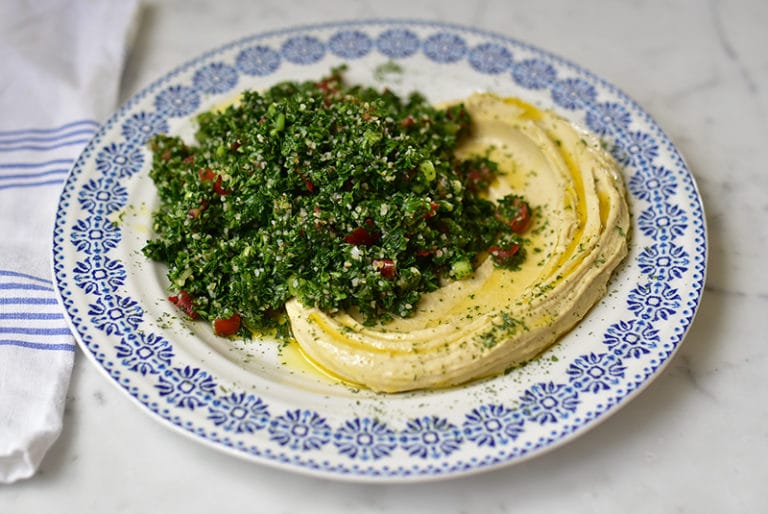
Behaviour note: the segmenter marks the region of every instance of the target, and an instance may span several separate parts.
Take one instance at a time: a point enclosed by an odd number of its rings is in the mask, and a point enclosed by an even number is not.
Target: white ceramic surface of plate
[[[505,36],[453,25],[410,21],[358,21],[294,28],[256,35],[221,47],[177,68],[132,98],[102,127],[75,164],[65,184],[55,220],[53,259],[55,282],[71,326],[85,354],[146,413],[193,438],[252,461],[325,477],[362,481],[424,480],[463,474],[518,462],[570,440],[618,409],[657,375],[675,352],[692,321],[703,290],[706,259],[706,231],[701,200],[692,177],[675,146],[645,111],[615,87],[570,62]],[[404,95],[416,89],[435,102],[460,98],[481,90],[519,98],[556,112],[598,134],[621,164],[630,199],[633,229],[629,256],[610,281],[608,293],[577,327],[537,360],[506,375],[451,389],[392,395],[376,394],[339,384],[309,369],[294,352],[268,340],[235,342],[215,337],[207,325],[183,320],[168,300],[163,266],[146,260],[140,252],[151,232],[151,214],[158,201],[148,173],[152,158],[145,141],[156,132],[191,135],[194,115],[233,98],[242,89],[265,88],[281,80],[317,79],[342,62],[348,64],[348,81],[389,88]]]

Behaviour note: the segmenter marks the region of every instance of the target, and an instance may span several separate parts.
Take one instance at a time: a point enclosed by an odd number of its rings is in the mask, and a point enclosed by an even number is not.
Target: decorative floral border
[[[642,109],[613,86],[558,57],[506,37],[455,25],[386,20],[315,25],[254,36],[226,45],[180,67],[132,98],[108,121],[79,158],[65,184],[55,222],[53,260],[58,291],[83,349],[126,391],[149,410],[179,428],[216,445],[268,463],[286,465],[293,469],[358,479],[397,479],[445,476],[511,462],[558,443],[586,427],[642,387],[669,360],[691,323],[703,289],[706,254],[706,232],[700,197],[682,158],[664,133]],[[305,408],[276,411],[266,398],[240,391],[220,392],[216,378],[203,368],[178,362],[172,343],[153,331],[141,305],[124,291],[128,275],[124,263],[113,256],[124,234],[109,218],[129,204],[125,181],[145,167],[143,147],[150,135],[168,130],[170,120],[194,114],[208,97],[234,91],[242,76],[267,77],[288,63],[301,66],[320,62],[327,54],[351,61],[376,53],[397,62],[420,53],[436,64],[467,65],[480,74],[507,77],[522,88],[547,93],[558,109],[583,114],[586,126],[612,143],[611,153],[633,173],[627,180],[641,250],[634,264],[645,279],[631,290],[626,300],[626,318],[610,325],[602,335],[603,352],[583,354],[568,363],[566,377],[529,386],[518,399],[477,405],[459,418],[430,414],[406,420],[400,426],[372,417],[354,417],[334,426],[319,412]],[[528,427],[547,428],[537,440],[521,443]],[[89,300],[86,306],[72,299],[74,288]],[[673,326],[674,337],[661,338],[660,331]],[[597,394],[609,399],[592,405]],[[148,379],[154,382],[153,391],[145,390]]]

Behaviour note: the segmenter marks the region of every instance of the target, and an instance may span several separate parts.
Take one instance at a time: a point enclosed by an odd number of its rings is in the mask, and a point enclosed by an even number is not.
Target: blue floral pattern
[[[463,38],[453,33],[441,32],[428,37],[423,44],[423,52],[432,60],[438,63],[451,63],[456,62],[463,58],[467,50],[466,44]]]
[[[327,444],[331,438],[332,430],[324,418],[314,411],[295,409],[287,412],[283,415],[272,419],[269,427],[270,439],[291,449],[305,451],[316,450]]]
[[[370,460],[376,460],[391,455],[397,446],[397,437],[394,431],[378,420],[366,417],[349,420],[344,423],[341,428],[336,431],[333,437],[334,443],[340,453],[351,458],[365,461]]]
[[[144,376],[151,374],[159,374],[170,367],[174,354],[171,344],[164,338],[155,334],[140,333],[142,334],[130,334],[122,339],[116,347],[116,356],[125,367]]]
[[[73,270],[73,279],[76,285],[82,289],[88,294],[106,294],[116,292],[119,288],[125,284],[126,276],[126,272],[124,267],[121,262],[109,258],[103,255],[96,254],[76,263]]]
[[[622,321],[609,327],[605,333],[603,341],[614,354],[622,358],[631,359],[636,359],[650,353],[655,350],[660,343],[659,331],[647,322],[641,319],[631,319],[633,320]]]
[[[435,416],[426,416],[410,420],[400,435],[400,445],[409,455],[418,457],[422,459],[433,458],[438,458],[449,455],[455,451],[461,446],[462,438],[461,430],[455,425],[444,418]]]
[[[293,63],[305,65],[317,62],[325,55],[325,46],[318,38],[310,36],[297,36],[288,39],[282,46],[282,54],[285,59]]]
[[[544,448],[589,425],[659,371],[670,358],[690,324],[703,288],[706,247],[703,213],[695,186],[677,150],[647,115],[611,85],[558,58],[503,37],[454,26],[415,23],[379,22],[341,24],[277,32],[236,42],[178,69],[134,98],[109,121],[84,151],[66,182],[57,215],[54,239],[54,270],[62,301],[85,351],[107,371],[116,383],[162,419],[192,434],[269,463],[339,475],[404,478],[458,473],[512,461]],[[129,292],[137,277],[124,247],[129,231],[115,216],[131,202],[129,182],[144,174],[148,165],[144,146],[151,135],[168,131],[172,120],[196,114],[203,95],[226,97],[249,80],[275,80],[284,62],[302,66],[341,58],[355,66],[369,57],[405,60],[431,72],[452,66],[464,76],[498,80],[548,99],[557,110],[585,124],[599,136],[624,168],[635,224],[632,259],[626,265],[637,281],[620,305],[612,304],[619,314],[583,349],[563,344],[563,358],[552,362],[551,380],[500,377],[488,383],[501,388],[494,401],[484,400],[443,409],[442,392],[399,400],[419,404],[411,414],[382,413],[378,417],[358,415],[354,404],[342,414],[319,406],[324,400],[309,392],[305,404],[286,407],[270,395],[269,389],[245,391],[176,352],[173,339],[165,336],[145,298],[142,303]],[[360,406],[373,407],[366,396],[357,397]],[[482,383],[468,388],[479,393]]]
[[[556,384],[552,382],[536,384],[526,391],[521,398],[520,403],[521,412],[529,420],[540,424],[553,423],[566,419],[575,411],[579,403],[578,395],[568,384]]]
[[[233,392],[228,396],[214,400],[209,408],[209,418],[218,426],[225,430],[237,433],[253,433],[264,428],[268,425],[270,417],[267,406],[261,398],[241,393]]]
[[[637,259],[638,266],[641,273],[648,275],[650,279],[662,282],[667,282],[682,279],[685,274],[689,269],[690,265],[690,259],[688,254],[684,248],[668,242],[662,242],[645,248],[640,254]]]
[[[499,404],[488,404],[475,409],[468,413],[463,424],[463,432],[466,439],[480,446],[487,446],[494,447],[508,444],[516,439],[523,431],[523,421],[518,411]]]
[[[96,169],[102,173],[112,175],[118,178],[125,178],[130,176],[140,170],[143,165],[144,159],[142,152],[139,148],[129,143],[122,143],[118,144],[112,143],[101,149],[95,160],[96,164]]]
[[[221,62],[215,62],[201,68],[195,72],[192,80],[196,89],[208,94],[218,94],[227,92],[234,88],[238,81],[238,71],[233,67]]]
[[[652,282],[652,283],[641,285],[632,290],[629,295],[628,302],[628,308],[640,319],[652,321],[665,320],[675,313],[681,306],[681,298],[676,288],[671,287],[669,284],[660,282]]]
[[[90,255],[95,254],[102,254],[117,247],[122,233],[107,217],[97,214],[88,218],[79,220],[72,227],[71,237],[70,241],[77,250]]]
[[[387,30],[380,34],[376,41],[376,44],[379,51],[386,56],[395,59],[400,59],[412,56],[419,51],[420,44],[419,37],[411,30],[399,28],[395,28]]]
[[[642,167],[640,171],[631,177],[628,183],[628,187],[631,193],[638,199],[651,202],[663,202],[670,198],[674,197],[677,191],[677,182],[672,171],[662,166],[651,165]]]
[[[97,299],[95,303],[89,305],[88,314],[94,326],[108,335],[120,335],[131,332],[137,328],[141,322],[143,317],[143,310],[139,304],[134,300],[128,297],[115,295],[106,295]]]
[[[235,60],[236,66],[238,70],[247,75],[254,76],[264,76],[269,75],[276,71],[280,65],[281,59],[279,53],[271,48],[263,45],[257,45],[242,50],[237,56]]]
[[[127,118],[122,124],[121,133],[128,143],[138,146],[143,145],[148,141],[151,136],[160,133],[167,133],[169,129],[167,121],[164,117],[157,113],[153,112],[140,111]]]
[[[586,392],[599,393],[600,391],[609,390],[615,385],[619,383],[624,376],[625,368],[615,354],[608,353],[598,354],[591,353],[577,358],[573,362],[567,371],[571,383],[577,391]]]
[[[629,125],[631,121],[631,114],[622,104],[614,102],[598,103],[586,112],[586,123],[591,130],[600,135],[614,134],[626,129]]]
[[[212,377],[205,371],[195,367],[187,366],[183,368],[176,368],[160,375],[156,386],[160,396],[165,398],[170,403],[178,407],[193,410],[198,407],[206,405],[208,399],[213,397],[216,388],[216,384]]]
[[[370,37],[363,32],[358,30],[344,30],[338,32],[331,37],[328,44],[329,49],[338,56],[347,59],[354,59],[362,57],[368,54],[373,46],[373,42]]]
[[[502,73],[508,69],[512,62],[512,53],[505,47],[495,43],[483,43],[473,48],[469,54],[469,63],[477,70],[483,73],[492,74],[498,74]]]
[[[172,85],[160,93],[155,97],[154,106],[161,115],[168,117],[183,117],[192,114],[200,105],[200,98],[194,87],[181,85]]]
[[[552,89],[552,97],[556,104],[567,109],[581,109],[590,106],[594,101],[596,97],[596,91],[593,85],[584,79],[578,78],[568,78],[555,82]]]
[[[659,148],[655,138],[651,135],[645,132],[638,131],[628,132],[624,138],[620,139],[620,148],[623,155],[623,160],[625,164],[630,163],[641,165],[651,161],[658,156]]]
[[[82,208],[92,214],[102,214],[107,215],[115,212],[127,205],[128,195],[127,189],[117,181],[110,177],[104,177],[97,179],[93,179],[83,186],[82,190],[79,192],[78,199]]]
[[[688,217],[686,213],[679,205],[675,204],[662,203],[643,211],[637,221],[639,229],[644,235],[659,241],[670,241],[683,235],[687,229],[688,223]]]
[[[512,67],[512,76],[517,84],[527,89],[537,90],[547,88],[553,84],[557,76],[554,66],[547,62],[540,59],[532,58],[534,59],[527,59],[514,63]]]

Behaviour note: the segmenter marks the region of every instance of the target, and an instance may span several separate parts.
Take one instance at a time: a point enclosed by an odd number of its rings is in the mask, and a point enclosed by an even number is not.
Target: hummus
[[[518,270],[496,268],[489,257],[484,259],[470,279],[451,282],[435,291],[424,295],[414,315],[374,326],[365,326],[349,312],[330,315],[292,300],[286,306],[294,336],[308,359],[347,382],[385,393],[450,386],[498,374],[534,358],[583,318],[591,307],[604,295],[612,272],[626,255],[630,222],[623,184],[615,163],[596,138],[551,112],[540,110],[514,98],[503,99],[489,94],[476,94],[463,101],[473,120],[471,136],[457,151],[466,156],[488,152],[503,173],[490,189],[491,200],[513,192],[522,194],[536,211],[530,231],[526,232],[528,256]]]

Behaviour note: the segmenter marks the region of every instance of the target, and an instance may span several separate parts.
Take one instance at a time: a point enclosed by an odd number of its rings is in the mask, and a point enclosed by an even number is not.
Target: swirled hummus
[[[463,155],[488,153],[503,172],[488,190],[491,200],[513,192],[521,194],[539,210],[529,231],[528,257],[516,271],[497,267],[487,257],[471,278],[452,282],[423,296],[414,315],[369,327],[348,312],[328,314],[292,299],[285,305],[295,338],[308,358],[343,380],[383,392],[397,392],[417,389],[446,387],[497,374],[534,358],[580,321],[605,293],[611,274],[626,255],[630,222],[623,184],[615,162],[595,138],[552,112],[540,110],[516,99],[504,99],[488,94],[475,94],[463,102],[472,119],[472,134],[457,151]]]

